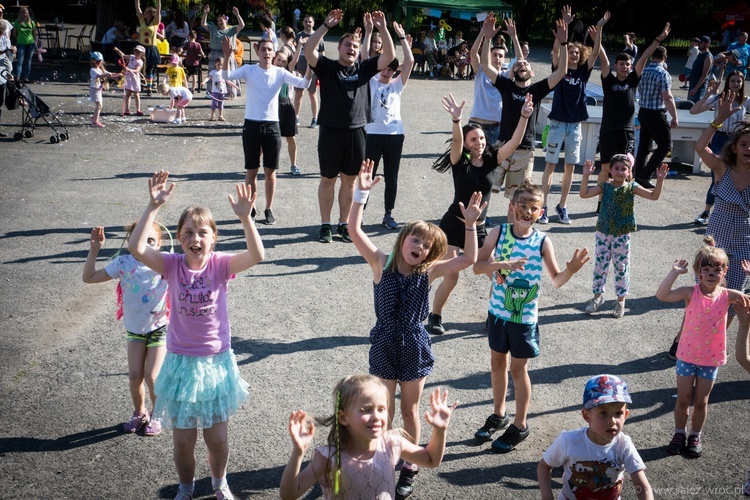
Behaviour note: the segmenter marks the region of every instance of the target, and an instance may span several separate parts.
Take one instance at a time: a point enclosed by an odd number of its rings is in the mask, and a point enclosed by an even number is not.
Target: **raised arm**
[[[339,9],[334,9],[328,13],[324,21],[307,40],[304,50],[305,56],[307,61],[313,68],[317,66],[319,55],[317,48],[320,42],[327,31],[340,23],[344,13]]]
[[[378,70],[382,71],[392,62],[395,57],[395,50],[392,37],[388,31],[384,12],[379,11],[372,12],[373,23],[380,33],[382,41],[382,52],[379,57],[378,62]]]
[[[353,200],[348,217],[348,223],[349,233],[355,246],[359,252],[371,267],[374,281],[379,283],[382,273],[388,257],[375,246],[361,228],[362,216],[365,204],[372,188],[380,181],[380,177],[373,178],[374,161],[370,160],[366,160],[362,162],[355,189]]]
[[[559,288],[569,281],[572,276],[582,268],[585,263],[589,260],[587,248],[582,249],[576,248],[572,258],[567,262],[564,270],[560,270],[556,260],[553,246],[550,238],[545,238],[542,249],[543,261],[553,284],[557,288]]]
[[[478,248],[476,222],[487,206],[487,202],[482,203],[482,193],[478,191],[473,193],[466,208],[463,203],[459,201],[459,206],[465,226],[466,235],[464,249],[463,253],[455,257],[445,260],[441,260],[433,264],[429,272],[429,282],[431,283],[436,279],[449,273],[453,273],[458,272],[471,266],[476,263],[477,259]]]
[[[455,402],[452,406],[448,406],[448,390],[441,394],[440,388],[436,388],[430,395],[430,411],[425,413],[425,419],[432,427],[432,435],[427,446],[423,447],[402,438],[402,454],[404,458],[418,465],[430,468],[437,467],[442,461],[444,454],[447,437],[447,431],[452,413],[459,403]]]
[[[476,37],[470,49],[470,62],[472,69],[475,74],[479,72],[481,65],[479,49],[482,45],[484,39],[483,30],[481,28],[479,33]],[[490,43],[489,39],[486,43]]]
[[[525,97],[525,101],[521,111],[521,116],[511,139],[505,143],[502,147],[498,149],[497,156],[497,163],[500,164],[513,154],[516,149],[521,143],[525,135],[529,118],[530,118],[533,113],[533,108],[532,95],[528,92]]]
[[[156,9],[155,24],[158,26],[162,21],[161,10],[162,12],[161,5],[161,0],[156,0]]]
[[[708,84],[707,89],[702,98],[690,108],[689,112],[692,116],[710,110],[715,102],[712,98],[718,93],[719,80],[711,80]],[[712,104],[707,103],[711,99]]]
[[[228,195],[228,200],[233,211],[243,225],[246,243],[246,251],[244,252],[232,255],[229,267],[230,274],[236,274],[246,270],[260,262],[264,259],[264,247],[251,215],[254,205],[257,192],[252,194],[249,185],[242,183],[236,183],[237,200],[235,201],[231,195]]]
[[[490,62],[490,53],[491,49],[490,45],[492,37],[496,31],[495,24],[495,18],[493,13],[489,13],[486,18],[480,31],[477,38],[485,38],[487,41],[482,46],[480,61],[482,68],[490,80],[494,83],[499,75],[498,71]]]
[[[161,170],[154,173],[148,182],[150,199],[148,206],[139,220],[129,239],[128,248],[131,253],[136,259],[156,272],[162,274],[164,273],[164,257],[160,252],[147,244],[148,230],[152,225],[160,207],[168,200],[176,185],[167,183],[169,172]]]
[[[135,0],[135,5],[136,15],[139,21],[142,21],[143,16],[143,12],[141,9],[140,4],[140,0]]]
[[[655,201],[659,198],[663,187],[664,181],[669,171],[669,167],[667,163],[662,163],[657,172],[657,182],[653,190],[651,190],[639,185],[635,187],[634,194],[650,200]]]
[[[672,288],[679,275],[688,273],[688,260],[680,259],[675,261],[670,271],[658,288],[656,294],[656,299],[667,302],[689,301],[692,295],[692,287],[681,287],[674,289]]]
[[[233,15],[237,18],[236,33],[239,34],[245,27],[245,23],[240,14],[239,10],[236,6],[232,8],[232,11]]]
[[[200,23],[201,27],[205,27],[207,24],[207,16],[210,9],[210,7],[207,3],[203,8],[202,15]]]
[[[451,164],[455,165],[459,162],[463,153],[463,133],[461,121],[462,119],[462,113],[466,100],[462,101],[459,106],[452,94],[450,94],[446,97],[445,95],[442,99],[443,108],[450,114],[453,123],[452,130],[452,139],[450,157]]]
[[[601,79],[603,80],[610,74],[611,70],[610,66],[610,62],[607,55],[606,50],[600,50],[599,57],[601,65]]]
[[[733,113],[739,110],[740,106],[734,107],[733,103],[736,96],[733,92],[728,91],[719,98],[716,118],[706,128],[696,142],[695,149],[701,159],[713,172],[715,177],[719,179],[723,177],[727,167],[726,163],[719,157],[718,152],[713,152],[710,148],[710,142],[716,131],[720,129],[723,122]]]
[[[551,53],[552,63],[552,68],[556,69],[559,68],[559,60],[561,44],[567,42],[567,31],[566,33],[566,38],[562,40],[558,39],[555,37],[553,41],[553,48]],[[561,10],[562,20],[567,30],[568,26],[572,23],[575,18],[570,5],[564,5]],[[567,60],[564,66],[567,73]],[[554,86],[550,85],[550,89]]]
[[[567,72],[568,51],[567,50],[559,50],[559,56],[558,65],[555,70],[547,79],[548,85],[550,89],[554,88],[563,78]],[[565,44],[567,45],[567,25],[564,20],[560,19],[556,21],[555,39],[560,45]]]
[[[592,51],[587,60],[588,68],[593,68],[594,65],[598,57],[602,47],[601,42],[602,38],[603,28],[610,18],[610,13],[608,10],[598,22],[596,26],[596,32],[594,38],[594,46]]]
[[[315,453],[312,460],[305,469],[300,472],[301,466],[307,449],[312,442],[315,431],[314,424],[308,420],[307,414],[302,410],[297,410],[289,416],[289,431],[293,445],[293,450],[289,460],[283,472],[280,484],[280,499],[285,500],[295,500],[303,496],[306,491],[312,488],[326,469],[326,460],[321,454]]]
[[[372,14],[366,11],[363,16],[364,34],[361,40],[360,44],[360,48],[359,59],[362,61],[369,57],[369,53],[374,27],[372,19]]]
[[[671,23],[667,22],[664,27],[662,31],[652,42],[646,49],[642,54],[635,67],[636,74],[639,76],[641,75],[649,59],[658,46],[666,39],[670,31],[670,24]]]
[[[505,27],[504,31],[512,40],[514,52],[514,56],[517,61],[525,60],[519,39],[515,23],[510,17],[504,20]]]
[[[83,283],[96,283],[108,281],[112,279],[104,269],[96,270],[96,261],[99,251],[104,246],[105,240],[104,229],[101,225],[92,229],[90,240],[90,248],[83,268],[82,279]]]
[[[589,188],[588,184],[589,176],[595,172],[595,165],[594,161],[589,159],[585,161],[579,192],[581,198],[585,199],[597,196],[602,193],[602,189],[598,184],[592,188]]]
[[[401,44],[404,55],[404,58],[402,66],[401,77],[402,85],[406,86],[414,65],[414,57],[411,51],[412,43],[411,35],[405,34],[403,27],[395,21],[393,23],[393,27]]]

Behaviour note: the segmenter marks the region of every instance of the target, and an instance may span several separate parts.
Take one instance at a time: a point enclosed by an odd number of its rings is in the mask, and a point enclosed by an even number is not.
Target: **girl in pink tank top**
[[[436,468],[442,461],[450,418],[457,405],[447,406],[448,393],[436,389],[430,396],[431,411],[424,418],[433,428],[431,439],[426,447],[413,444],[401,430],[389,430],[389,405],[393,404],[388,395],[388,389],[378,377],[360,374],[346,377],[337,384],[333,392],[334,414],[324,420],[317,419],[319,424],[331,427],[326,445],[317,447],[312,459],[304,470],[299,471],[306,452],[314,437],[314,425],[303,410],[294,411],[289,418],[289,430],[293,443],[293,452],[285,468],[280,485],[280,498],[297,499],[319,481],[326,499],[362,499],[392,500],[396,498],[395,467],[400,458],[425,467]]]
[[[674,413],[675,426],[673,438],[667,447],[667,452],[675,455],[684,452],[693,457],[702,456],[701,431],[706,419],[708,398],[714,384],[719,366],[726,364],[726,326],[729,304],[742,308],[750,307],[750,299],[739,291],[724,287],[729,259],[723,250],[714,246],[714,239],[708,235],[704,240],[705,245],[698,251],[693,263],[693,269],[698,279],[698,285],[673,288],[677,276],[688,273],[688,260],[677,260],[657,291],[656,296],[660,301],[671,302],[685,301],[686,305],[684,322],[677,353],[676,375],[677,383],[677,397]],[[686,430],[691,403],[693,407],[690,435]],[[742,320],[739,328],[748,327]]]

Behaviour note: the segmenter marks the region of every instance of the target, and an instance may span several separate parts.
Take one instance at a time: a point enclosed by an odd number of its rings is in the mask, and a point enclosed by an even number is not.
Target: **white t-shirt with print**
[[[401,97],[404,87],[401,77],[392,78],[390,84],[383,84],[379,82],[380,73],[370,79],[371,113],[371,121],[365,125],[365,129],[368,134],[382,135],[404,135],[404,129],[400,114],[401,104]]]
[[[119,279],[122,289],[123,311],[123,321],[126,331],[137,334],[145,334],[167,325],[167,283],[160,275],[141,263],[129,254],[124,254],[111,261],[105,268],[105,272],[113,279]]]

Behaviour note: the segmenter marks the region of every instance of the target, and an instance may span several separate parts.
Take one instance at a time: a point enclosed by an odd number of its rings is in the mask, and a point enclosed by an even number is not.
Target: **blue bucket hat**
[[[627,383],[622,379],[614,375],[602,374],[591,378],[587,382],[584,390],[583,399],[584,408],[588,410],[597,406],[609,403],[616,402],[633,403],[627,389]]]

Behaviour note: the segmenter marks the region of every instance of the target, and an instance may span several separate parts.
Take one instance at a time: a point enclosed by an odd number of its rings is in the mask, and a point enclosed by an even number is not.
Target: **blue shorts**
[[[563,143],[565,147],[565,164],[578,164],[580,160],[580,146],[582,141],[581,126],[580,122],[574,123],[567,123],[549,120],[549,131],[547,137],[547,144],[545,162],[557,164]]]
[[[505,354],[510,353],[512,357],[520,359],[536,358],[539,354],[539,330],[537,324],[532,325],[528,325],[507,321],[497,317],[490,312],[488,315],[488,334],[489,346],[491,350]]]
[[[696,377],[708,380],[715,381],[718,374],[718,367],[704,366],[689,363],[678,359],[676,363],[676,376]]]

